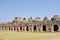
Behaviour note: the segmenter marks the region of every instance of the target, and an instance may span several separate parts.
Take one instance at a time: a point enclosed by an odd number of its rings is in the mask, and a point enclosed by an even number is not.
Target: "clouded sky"
[[[24,17],[28,18],[32,16],[33,18],[36,17],[41,17],[39,18],[43,19],[45,15],[46,16],[49,18],[50,18],[54,15],[60,15],[60,0],[0,0],[0,22],[3,21],[8,21],[13,20],[14,17],[19,16],[24,18]]]

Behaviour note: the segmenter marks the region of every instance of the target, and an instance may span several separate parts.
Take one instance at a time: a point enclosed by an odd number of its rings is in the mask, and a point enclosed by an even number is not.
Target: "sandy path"
[[[60,40],[60,36],[58,36],[51,39],[52,40]]]

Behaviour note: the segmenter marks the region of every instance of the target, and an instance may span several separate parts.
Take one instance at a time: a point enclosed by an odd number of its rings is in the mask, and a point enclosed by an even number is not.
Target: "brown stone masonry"
[[[5,22],[7,23],[3,22],[5,23],[0,23],[0,31],[19,31],[19,32],[23,31],[27,32],[25,31],[30,32],[60,32],[60,16],[56,15],[55,16],[50,19],[52,20],[50,20],[46,17],[45,16],[43,20],[42,20],[38,17],[37,17],[34,19],[33,20],[31,16],[28,20],[26,18],[16,17],[15,18],[12,22]]]

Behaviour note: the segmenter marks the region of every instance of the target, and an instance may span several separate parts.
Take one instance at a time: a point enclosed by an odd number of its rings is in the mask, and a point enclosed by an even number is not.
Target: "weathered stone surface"
[[[45,16],[43,20],[40,19],[40,17],[35,17],[35,19],[31,19],[33,18],[31,16],[28,20],[25,18],[17,17],[16,16],[12,22],[6,22],[0,23],[0,31],[19,31],[19,32],[23,31],[27,32],[25,31],[30,32],[60,32],[60,16],[56,15],[55,16],[50,19],[52,20],[50,20],[46,17]]]

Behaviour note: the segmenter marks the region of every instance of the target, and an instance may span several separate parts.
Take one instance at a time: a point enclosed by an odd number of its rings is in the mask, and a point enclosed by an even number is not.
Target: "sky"
[[[52,16],[53,17],[55,15],[59,15],[60,17],[60,0],[0,0],[0,22],[12,21],[15,17],[19,17],[19,16],[23,18],[27,18],[31,17],[35,18],[33,17],[40,17],[42,20],[46,15],[50,20]]]

